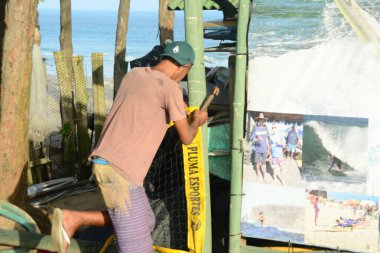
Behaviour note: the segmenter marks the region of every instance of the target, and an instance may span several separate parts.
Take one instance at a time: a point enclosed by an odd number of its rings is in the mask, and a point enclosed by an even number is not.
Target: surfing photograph
[[[346,193],[338,192],[315,190],[307,190],[306,198],[305,225],[305,243],[321,245],[334,248],[345,249],[353,251],[366,252],[378,252],[378,246],[377,241],[379,234],[378,228],[379,222],[379,198],[375,196],[358,195]]]
[[[300,187],[301,183],[300,169],[302,168],[303,138],[303,115],[282,114],[267,112],[261,112],[249,111],[249,122],[246,135],[248,139],[249,149],[245,154],[244,172],[246,180],[250,182],[287,186]]]
[[[368,169],[368,119],[359,118],[323,116],[304,115],[303,140],[303,150],[301,176],[303,184],[308,187],[319,190],[332,191],[342,191],[343,188],[346,192],[358,194],[366,194],[366,189]]]
[[[269,185],[253,183],[244,183],[243,189],[246,194],[243,198],[242,214],[241,229],[243,236],[248,237],[261,238],[288,242],[289,240],[295,243],[304,243],[305,207],[305,191],[302,189]],[[255,192],[254,195],[247,194]]]

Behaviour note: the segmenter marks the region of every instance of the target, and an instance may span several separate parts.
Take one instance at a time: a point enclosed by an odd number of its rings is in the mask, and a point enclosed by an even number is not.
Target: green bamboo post
[[[84,164],[87,160],[87,158],[91,150],[91,145],[89,136],[88,131],[87,111],[88,99],[87,88],[87,84],[84,71],[83,62],[83,56],[73,56],[72,61],[73,71],[75,83],[75,90],[76,112],[76,117],[78,140],[78,160],[80,165]],[[92,171],[88,170],[79,170],[79,179],[84,179],[89,177]]]
[[[94,110],[95,132],[95,142],[99,141],[100,134],[105,121],[106,116],[105,107],[105,92],[104,88],[103,65],[103,53],[91,53],[92,64],[92,68],[93,90],[93,106]]]
[[[229,86],[229,105],[233,105],[235,82],[235,73],[236,59],[236,55],[230,55],[228,59],[229,78],[228,80]],[[230,106],[230,111],[229,109],[230,117],[230,122],[232,122],[233,113],[233,109],[232,106]],[[232,130],[230,133],[230,140],[232,140]]]
[[[243,157],[244,152],[241,147],[241,141],[244,136],[244,117],[245,95],[246,74],[247,60],[247,36],[249,21],[249,12],[250,4],[249,0],[240,0],[237,34],[236,68],[235,75],[235,82],[232,107],[233,111],[231,128],[232,130],[231,175],[230,217],[229,228],[229,253],[237,253],[241,251],[240,243],[241,237],[241,229],[240,225],[242,196],[242,179]]]
[[[189,103],[190,106],[200,106],[203,100],[206,96],[205,63],[204,65],[204,46],[202,5],[204,1],[198,0],[185,0],[185,5],[184,9],[185,13],[185,34],[186,40],[193,48],[195,52],[195,61],[193,66],[188,75]],[[212,252],[212,240],[211,217],[210,187],[209,180],[208,148],[207,125],[201,127],[202,134],[204,166],[206,198],[206,222],[205,226],[206,232],[203,252],[207,253]]]
[[[59,51],[61,52],[54,52],[54,55],[57,72],[58,81],[60,89],[61,108],[62,130],[61,132],[63,136],[64,150],[64,170],[63,172],[64,176],[73,176],[75,172],[76,150],[75,141],[76,137],[75,133],[74,118],[73,114],[74,110],[73,105],[72,72],[69,68],[71,65],[71,55],[69,60],[65,52]],[[70,64],[66,63],[70,60]]]

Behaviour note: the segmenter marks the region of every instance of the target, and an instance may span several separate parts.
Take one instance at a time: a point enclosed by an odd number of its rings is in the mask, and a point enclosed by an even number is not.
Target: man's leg
[[[63,226],[70,238],[73,236],[77,229],[83,226],[96,226],[103,227],[112,225],[110,217],[107,211],[80,211],[66,210],[62,210]]]
[[[261,153],[255,152],[254,155],[254,164],[256,171],[257,176],[257,180],[255,181],[259,182],[262,182],[264,179],[264,175],[262,170],[261,157]]]
[[[260,163],[259,162],[255,162],[254,166],[256,171],[257,179],[257,181],[259,181],[260,173],[261,175],[260,170]]]
[[[261,170],[263,177],[263,181],[266,182],[265,178],[266,172],[267,171],[266,168],[267,156],[267,152],[263,152],[265,153],[260,153],[260,160]]]
[[[153,252],[153,243],[151,235],[153,231],[155,220],[154,214],[151,208],[143,186],[137,186],[130,183],[116,172],[111,165],[102,165],[96,164],[93,168],[93,172],[100,188],[114,228],[119,249],[119,253],[149,253]]]
[[[153,242],[151,236],[154,228],[155,220],[154,214],[149,204],[149,202],[145,193],[145,189],[141,186],[131,186],[129,190],[130,198],[130,202],[126,210],[110,209],[108,210],[113,224],[120,253],[153,253]]]

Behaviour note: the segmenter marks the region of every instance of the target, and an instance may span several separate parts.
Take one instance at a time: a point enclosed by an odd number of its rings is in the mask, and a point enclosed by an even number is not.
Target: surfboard
[[[334,176],[346,176],[348,175],[344,173],[344,172],[332,169],[328,171],[331,173],[329,174],[332,174]]]
[[[350,232],[357,229],[363,229],[368,228],[367,226],[359,225],[358,226],[346,227],[339,227],[337,226],[325,229],[316,230],[314,231],[321,232]]]
[[[338,7],[340,11],[345,18],[353,29],[358,35],[361,39],[367,42],[374,42],[380,45],[380,39],[375,30],[370,24],[365,11],[357,4],[355,0],[334,0]]]

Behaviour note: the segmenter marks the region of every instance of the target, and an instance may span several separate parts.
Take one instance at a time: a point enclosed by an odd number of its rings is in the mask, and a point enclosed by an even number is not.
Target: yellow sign
[[[198,130],[197,134],[192,143],[188,145],[183,145],[183,157],[184,161],[185,183],[188,214],[188,246],[191,252],[199,253],[203,252],[203,248],[205,235],[205,189],[203,159],[202,137],[201,132]],[[195,110],[197,108],[191,108],[191,111]]]
[[[188,236],[187,234],[189,252],[196,253],[202,253],[203,249],[205,234],[205,190],[203,158],[202,136],[200,131],[198,130],[196,136],[191,144],[187,145],[182,145],[183,153],[184,170],[185,180],[185,189],[188,215]],[[188,251],[177,250],[165,248],[157,246],[154,246],[154,250],[161,253],[183,253]],[[190,113],[199,107],[192,107],[185,109]],[[173,125],[172,121],[169,126]]]

